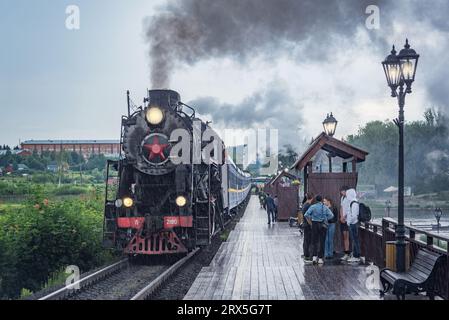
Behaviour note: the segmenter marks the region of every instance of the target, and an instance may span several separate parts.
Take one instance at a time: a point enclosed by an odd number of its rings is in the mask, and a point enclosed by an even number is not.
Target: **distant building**
[[[28,140],[21,143],[21,148],[40,154],[46,151],[53,152],[59,152],[63,150],[67,152],[76,152],[82,154],[85,158],[93,154],[101,154],[109,156],[117,156],[120,152],[120,144],[119,140]]]

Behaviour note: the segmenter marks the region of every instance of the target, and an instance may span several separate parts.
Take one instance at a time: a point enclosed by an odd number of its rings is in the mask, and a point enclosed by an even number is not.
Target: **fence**
[[[449,291],[449,237],[439,235],[432,232],[425,231],[411,226],[405,226],[406,232],[406,239],[410,244],[410,253],[411,261],[413,261],[416,254],[420,248],[424,248],[428,250],[446,256],[445,262],[437,272],[437,285],[436,289],[443,298],[447,300]],[[388,218],[384,218],[381,224],[368,222],[369,223],[361,223],[360,230],[361,250],[363,255],[367,260],[372,262],[381,268],[384,268],[386,264],[386,258],[385,254],[386,242],[395,240],[395,231],[397,223],[394,219]]]

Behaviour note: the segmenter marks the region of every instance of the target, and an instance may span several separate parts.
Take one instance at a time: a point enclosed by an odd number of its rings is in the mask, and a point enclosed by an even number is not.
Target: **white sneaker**
[[[365,257],[360,257],[360,262],[363,264],[365,264],[366,260]]]
[[[304,263],[307,264],[311,264],[314,262],[312,260],[308,259],[304,259]]]
[[[320,258],[318,261],[318,264],[323,265],[324,263],[323,259]]]
[[[350,263],[358,263],[360,262],[360,258],[359,258],[352,257],[348,259],[347,262]]]
[[[346,254],[341,258],[342,261],[346,261],[351,257],[347,254]]]
[[[312,260],[312,261],[314,264],[318,262],[318,260],[317,256],[314,256]]]

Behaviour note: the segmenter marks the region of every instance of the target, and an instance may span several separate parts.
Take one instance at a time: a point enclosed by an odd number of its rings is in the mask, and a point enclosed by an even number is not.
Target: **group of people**
[[[324,259],[334,259],[334,242],[336,225],[339,221],[342,235],[344,250],[344,256],[340,259],[352,263],[356,263],[360,262],[360,243],[358,234],[359,214],[359,204],[357,200],[357,194],[355,189],[344,186],[340,191],[341,199],[340,212],[330,197],[307,193],[304,199],[302,209],[302,216],[300,216],[300,223],[303,230],[304,238],[303,244],[304,258],[305,263],[311,263],[324,264]],[[352,248],[349,247],[352,243]]]
[[[267,211],[268,220],[268,224],[272,224],[276,223],[277,219],[278,207],[278,199],[276,195],[273,196],[268,193],[264,193],[263,191],[259,193],[259,199],[261,207]]]

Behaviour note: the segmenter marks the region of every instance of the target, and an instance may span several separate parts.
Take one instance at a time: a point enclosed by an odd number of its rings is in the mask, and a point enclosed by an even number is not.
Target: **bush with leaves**
[[[54,202],[47,202],[44,193],[36,192],[25,207],[14,212],[10,212],[0,217],[0,297],[17,298],[20,294],[23,288],[34,292],[42,288],[52,274],[70,265],[77,265],[83,272],[102,264],[111,257],[102,246],[102,203],[98,195],[86,197],[81,201],[77,200]]]

